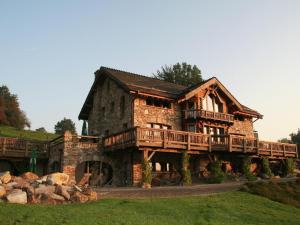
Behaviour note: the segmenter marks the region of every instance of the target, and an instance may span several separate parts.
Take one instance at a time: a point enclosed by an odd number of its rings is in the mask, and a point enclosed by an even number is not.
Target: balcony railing
[[[0,156],[5,157],[29,157],[31,156],[31,152],[33,149],[37,151],[37,157],[41,158],[45,158],[48,157],[48,146],[47,142],[37,141],[25,140],[16,138],[4,137],[0,137]]]
[[[287,144],[281,143],[260,141],[254,138],[249,138],[233,135],[206,135],[198,133],[170,130],[136,127],[119,133],[105,137],[103,140],[103,146],[105,150],[123,149],[135,147],[137,148],[141,147],[152,148],[156,150],[174,152],[179,152],[183,150],[187,150],[191,153],[209,152],[215,151],[238,152],[271,157],[298,157],[297,146],[293,144]]]
[[[223,113],[210,111],[204,110],[185,110],[184,113],[184,118],[187,119],[200,119],[198,118],[206,119],[219,120],[217,121],[233,122],[234,120],[234,115],[230,114]]]

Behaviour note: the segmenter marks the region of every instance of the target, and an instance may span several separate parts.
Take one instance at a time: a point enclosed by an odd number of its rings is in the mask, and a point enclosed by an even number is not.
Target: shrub
[[[221,167],[222,165],[220,161],[215,161],[210,164],[211,177],[209,178],[209,182],[212,183],[222,183],[226,177],[226,174],[222,171]]]
[[[271,171],[268,158],[262,158],[262,167],[263,173],[270,177],[274,176],[273,175],[272,171]]]
[[[151,184],[152,180],[152,168],[147,160],[143,160],[142,167],[142,171],[143,183],[147,184]]]
[[[182,172],[183,184],[190,184],[192,183],[191,174],[189,167],[189,158],[190,158],[187,152],[188,151],[184,151],[182,157]]]
[[[247,179],[247,180],[251,181],[255,181],[257,179],[255,175],[250,171],[251,165],[251,158],[249,157],[245,157],[243,160],[243,173]]]
[[[294,173],[295,165],[295,160],[291,158],[289,158],[285,160],[285,164],[284,169],[286,171],[284,171],[286,175],[292,175]]]

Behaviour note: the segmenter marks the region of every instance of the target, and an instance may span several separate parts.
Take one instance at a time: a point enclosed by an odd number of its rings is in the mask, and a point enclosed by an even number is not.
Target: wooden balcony
[[[4,137],[0,137],[0,157],[5,158],[30,158],[32,150],[35,149],[37,152],[37,158],[49,158],[49,152],[54,149],[58,149],[63,150],[66,146],[70,147],[74,149],[90,150],[99,151],[99,137],[89,136],[83,136],[73,135],[67,137],[61,136],[52,140],[48,142],[44,141],[39,141],[27,140],[16,138]]]
[[[135,127],[119,133],[105,137],[103,140],[103,146],[105,150],[120,150],[128,148],[149,148],[156,151],[173,152],[181,152],[182,150],[186,150],[192,154],[199,154],[207,152],[238,152],[251,154],[259,156],[278,157],[282,158],[291,157],[296,158],[298,157],[297,150],[297,146],[293,144],[288,144],[272,142],[259,141],[254,138],[249,138],[233,135],[206,135],[197,133],[181,131],[146,128]]]
[[[204,110],[184,110],[183,113],[185,119],[208,119],[220,121],[226,122],[233,123],[234,119],[234,115],[230,114],[223,113],[217,112],[208,111]]]
[[[31,157],[31,152],[34,148],[37,152],[37,157],[40,158],[47,158],[48,156],[48,146],[47,142],[26,140],[15,138],[4,137],[0,137],[0,157],[4,157],[21,158]]]

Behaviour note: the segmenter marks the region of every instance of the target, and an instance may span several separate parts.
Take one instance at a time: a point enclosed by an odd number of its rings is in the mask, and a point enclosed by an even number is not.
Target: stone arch
[[[17,175],[21,172],[17,170],[19,169],[17,169],[12,161],[4,159],[0,159],[0,172],[10,171],[12,174]]]
[[[83,178],[85,174],[90,174],[89,184],[93,186],[102,186],[106,185],[111,184],[113,178],[114,172],[112,163],[107,160],[108,159],[104,157],[97,152],[92,152],[94,153],[86,154],[82,154],[78,159],[77,166],[76,164],[75,171],[75,180],[77,184],[82,178]]]

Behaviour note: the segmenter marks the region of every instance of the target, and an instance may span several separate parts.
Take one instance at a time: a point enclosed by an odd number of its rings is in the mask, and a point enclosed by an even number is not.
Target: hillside
[[[0,220],[2,225],[15,224],[45,224],[43,225],[52,224],[79,224],[83,225],[104,224],[112,224],[165,225],[180,225],[191,224],[216,225],[227,224],[242,225],[265,224],[277,225],[288,224],[299,224],[300,218],[300,209],[292,206],[272,201],[266,198],[247,193],[239,192],[229,192],[215,195],[178,198],[159,199],[153,198],[137,200],[131,199],[106,199],[95,202],[82,204],[50,205],[20,205],[0,203]]]
[[[0,125],[0,136],[5,137],[13,137],[31,140],[48,141],[53,139],[57,137],[58,135],[51,133],[46,133],[28,130],[19,130],[13,127],[6,126]]]

